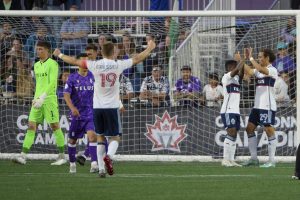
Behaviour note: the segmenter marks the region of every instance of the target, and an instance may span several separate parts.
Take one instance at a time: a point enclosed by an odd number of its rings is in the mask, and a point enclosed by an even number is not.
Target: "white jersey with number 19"
[[[120,88],[119,77],[122,72],[133,65],[133,59],[121,60],[112,60],[104,58],[104,59],[94,61],[88,60],[86,62],[86,67],[91,71],[94,76],[95,81],[94,84],[93,108],[119,108],[120,104],[119,89]]]

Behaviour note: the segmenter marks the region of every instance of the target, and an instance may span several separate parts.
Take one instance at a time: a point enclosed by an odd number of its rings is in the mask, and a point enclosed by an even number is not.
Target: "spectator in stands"
[[[19,0],[3,0],[1,1],[0,2],[0,10],[22,10],[21,3],[21,1]]]
[[[45,18],[47,22],[47,23],[51,24],[52,30],[53,30],[53,34],[57,36],[55,37],[60,37],[60,34],[59,34],[61,26],[62,26],[63,18],[63,17],[56,16],[54,17],[47,17]],[[62,6],[64,2],[64,0],[47,0],[46,4],[45,6],[47,10],[62,10]]]
[[[86,53],[89,60],[96,60],[97,58],[98,49],[96,45],[92,44],[88,44],[86,48],[85,49],[85,53]]]
[[[17,63],[17,59],[16,61],[12,56],[6,55],[2,62],[2,65],[0,66],[5,66],[1,68],[1,79],[2,83],[1,83],[3,94],[5,94],[5,96],[10,97],[14,96],[16,91],[17,70],[17,64],[20,64],[20,62]]]
[[[13,59],[16,59],[17,62],[21,62],[24,66],[25,67],[30,68],[31,64],[30,66],[29,56],[24,50],[23,52],[23,47],[22,40],[18,38],[15,38],[12,43],[12,47],[10,51],[7,52],[7,55],[12,56]]]
[[[157,45],[156,47],[151,53],[149,57],[144,60],[144,74],[142,74],[142,77],[150,76],[153,66],[157,66],[158,64],[159,49]],[[156,39],[154,35],[150,33],[149,33],[147,34],[146,35],[146,41],[147,43],[150,39],[151,40],[155,42],[156,42]]]
[[[198,102],[202,88],[201,89],[201,84],[200,80],[196,77],[192,76],[191,68],[190,67],[185,65],[181,69],[181,79],[177,80],[175,84],[176,90],[174,94],[174,99],[179,100],[179,104],[182,105],[186,105],[191,103],[195,106]]]
[[[273,64],[274,67],[277,68],[278,72],[280,73],[284,72],[288,73],[289,79],[289,92],[292,99],[295,99],[296,97],[296,66],[294,62],[294,59],[288,55],[288,47],[286,43],[280,42],[277,45],[278,54],[276,59]]]
[[[120,76],[120,97],[123,104],[128,104],[133,97],[134,97],[134,93],[132,85],[129,79],[130,78],[125,77],[122,73]]]
[[[288,86],[289,78],[288,73],[284,72],[281,72],[279,77],[276,80],[274,85],[275,93],[275,99],[277,103],[277,107],[284,107],[288,106],[289,101],[290,103],[290,98],[288,94]]]
[[[120,48],[122,48],[122,45],[117,43],[117,42],[116,38],[112,35],[108,33],[100,33],[98,39],[99,50],[98,54],[98,58],[100,59],[104,58],[102,56],[101,50],[104,43],[108,41],[112,42],[114,45],[114,55],[115,59],[123,59],[123,55],[120,55]]]
[[[26,41],[26,45],[25,43],[24,49],[28,54],[32,62],[33,61],[34,61],[36,57],[36,48],[35,48],[38,41],[46,41],[50,43],[52,49],[56,48],[56,41],[54,36],[52,35],[48,35],[47,32],[47,28],[44,26],[39,26],[35,34],[30,35],[28,39]]]
[[[293,71],[296,69],[294,61],[288,54],[287,48],[288,48],[287,44],[283,42],[279,42],[277,45],[277,50],[278,52],[277,57],[273,64],[274,67],[277,68],[278,72],[280,73],[284,71],[292,72]]]
[[[156,107],[159,106],[166,106],[168,105],[169,83],[167,77],[163,76],[162,75],[162,71],[160,67],[154,67],[152,70],[152,75],[145,78],[142,84],[140,91],[140,97],[139,95],[140,100],[148,100],[148,105],[151,105]]]
[[[62,52],[68,55],[77,55],[84,51],[85,48],[87,44],[87,39],[89,28],[88,24],[85,19],[74,16],[62,23],[61,31],[60,32],[62,40]],[[72,7],[71,5],[70,11],[78,11],[77,6],[73,5]]]
[[[203,89],[203,95],[205,103],[206,106],[211,107],[218,107],[221,105],[221,101],[223,98],[223,88],[219,83],[219,77],[217,73],[211,73],[213,74],[209,74],[209,84],[205,85]]]
[[[16,38],[17,38],[16,32],[8,21],[4,22],[3,21],[2,27],[2,31],[0,33],[0,47],[1,53],[0,58],[2,58],[12,47],[12,41]]]
[[[68,10],[73,6],[76,6],[79,11],[81,8],[81,4],[83,0],[66,0],[65,9]]]
[[[294,17],[290,17],[287,22],[287,26],[283,29],[282,29],[281,33],[281,37],[283,41],[284,42],[288,44],[293,42],[295,39],[295,35],[294,37],[293,33],[296,29],[296,21]]]
[[[70,74],[69,72],[65,71],[61,73],[59,77],[58,87],[57,92],[58,99],[64,99],[64,88]]]
[[[45,27],[47,28],[47,32],[48,34],[52,34],[53,32],[51,26],[48,22],[45,21],[45,18],[36,16],[31,16],[33,17],[27,17],[22,20],[22,25],[21,25],[23,32],[22,30],[22,34],[28,37],[31,35],[32,35],[37,32],[37,29],[41,27]],[[35,7],[31,10],[36,11],[41,10],[41,8]]]
[[[165,39],[165,41],[160,43],[158,46],[159,50],[158,59],[158,66],[161,66],[163,68],[163,72],[164,74],[168,73],[169,54],[170,41],[170,37],[168,36],[166,36]]]

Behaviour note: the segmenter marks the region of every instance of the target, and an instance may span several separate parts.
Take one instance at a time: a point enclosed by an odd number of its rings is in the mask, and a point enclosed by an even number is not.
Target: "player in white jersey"
[[[222,121],[227,132],[224,142],[223,158],[222,162],[222,166],[229,167],[241,167],[241,165],[237,164],[234,160],[236,145],[237,132],[239,131],[240,127],[240,106],[239,108],[240,100],[240,85],[239,81],[242,80],[244,73],[244,60],[241,60],[241,56],[238,52],[235,56],[235,60],[230,60],[226,61],[225,66],[227,73],[226,72],[222,78],[224,100],[220,111],[221,115]],[[239,61],[239,64],[236,63]]]
[[[275,156],[277,141],[275,134],[275,130],[273,126],[275,123],[275,113],[277,108],[276,106],[274,86],[275,82],[278,77],[277,69],[273,67],[271,63],[275,60],[276,57],[272,51],[268,49],[261,50],[258,55],[258,64],[252,56],[252,48],[249,48],[249,57],[251,62],[255,69],[253,69],[246,65],[244,66],[245,72],[249,75],[254,75],[256,78],[256,87],[254,108],[252,110],[250,114],[249,119],[246,130],[248,137],[248,141],[249,149],[251,157],[248,161],[244,163],[244,166],[259,165],[259,162],[257,158],[257,139],[255,134],[255,130],[258,125],[263,126],[266,133],[268,137],[268,147],[269,161],[263,165],[259,166],[266,168],[271,167],[275,167]]]
[[[121,134],[122,134],[119,110],[120,105],[119,88],[119,75],[126,69],[141,62],[149,56],[151,52],[156,46],[154,42],[150,40],[146,49],[132,58],[127,60],[114,60],[114,44],[110,42],[104,43],[102,50],[103,59],[97,60],[96,61],[86,60],[82,61],[66,55],[62,54],[59,49],[56,49],[53,54],[57,56],[67,63],[79,66],[83,68],[88,68],[94,76],[95,81],[94,84],[94,95],[93,100],[94,118],[95,130],[97,134],[97,151],[99,171],[99,177],[105,177],[105,167],[109,175],[113,175],[113,171],[112,158],[116,152],[119,144]],[[107,155],[105,155],[105,137],[109,137],[110,141],[108,147]]]

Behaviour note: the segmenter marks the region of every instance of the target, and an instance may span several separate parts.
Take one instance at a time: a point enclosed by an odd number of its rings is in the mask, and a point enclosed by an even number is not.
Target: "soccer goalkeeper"
[[[59,155],[57,160],[50,165],[61,165],[67,162],[66,161],[64,155],[64,135],[59,125],[59,115],[57,97],[56,92],[57,88],[58,70],[58,63],[50,57],[50,53],[51,47],[49,42],[43,41],[38,41],[36,46],[36,50],[39,61],[34,64],[34,71],[36,82],[36,86],[35,93],[29,117],[29,126],[27,130],[23,144],[22,150],[21,154],[14,159],[15,162],[22,164],[26,164],[26,155],[29,151],[34,141],[35,135],[37,129],[37,125],[41,123],[46,119],[47,122],[50,126],[53,131],[56,141],[57,146],[59,151]]]

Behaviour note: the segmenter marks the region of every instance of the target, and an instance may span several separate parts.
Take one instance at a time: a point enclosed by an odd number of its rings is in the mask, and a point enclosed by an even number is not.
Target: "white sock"
[[[103,159],[105,155],[105,145],[103,144],[98,144],[97,147],[97,156],[99,171],[102,170],[104,170],[104,163]]]
[[[274,135],[275,136],[268,137],[268,147],[269,161],[273,163],[275,162],[275,157],[277,142],[276,136]]]
[[[118,148],[119,142],[115,140],[113,140],[109,143],[108,147],[108,151],[107,154],[108,155],[112,158],[112,156],[114,156]]]
[[[227,160],[233,161],[234,159],[235,152],[236,146],[235,138],[232,137],[227,135],[224,141],[224,148],[223,157],[226,161]]]
[[[248,135],[248,142],[249,150],[251,155],[251,159],[255,159],[256,161],[257,157],[257,138],[255,134],[256,133],[252,133],[254,134]]]

